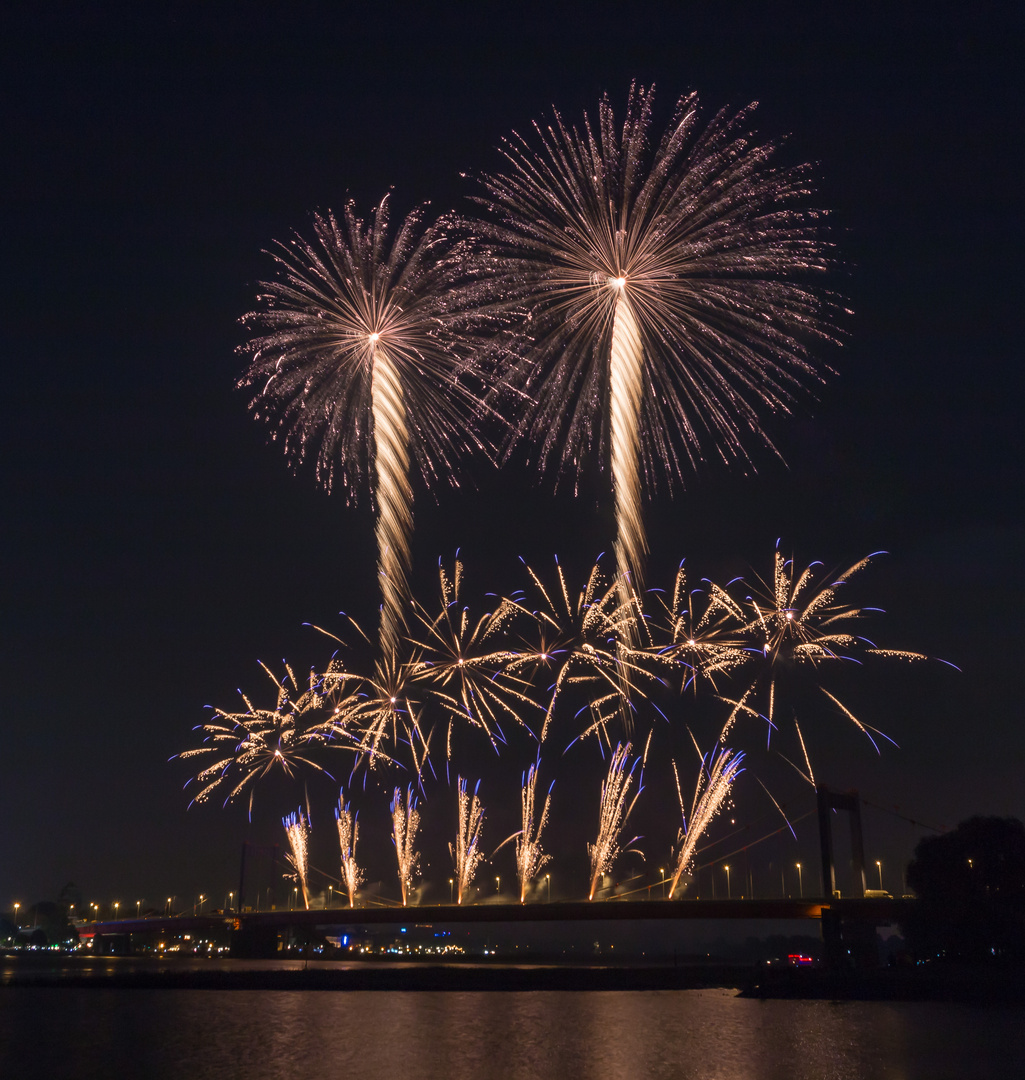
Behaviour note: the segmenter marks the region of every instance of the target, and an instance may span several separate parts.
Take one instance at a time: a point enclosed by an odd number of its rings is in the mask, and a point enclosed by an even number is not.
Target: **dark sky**
[[[825,357],[839,372],[817,399],[771,429],[787,463],[756,455],[757,476],[740,477],[710,462],[684,494],[649,508],[653,578],[664,579],[684,555],[697,576],[769,569],[777,536],[798,560],[840,567],[875,549],[891,552],[860,579],[852,599],[886,608],[877,639],[958,663],[864,672],[856,693],[861,713],[901,743],[878,759],[854,729],[826,716],[817,730],[826,779],[925,822],[948,826],[976,812],[1025,816],[1021,706],[1023,519],[1020,337],[1023,145],[1022,17],[1009,4],[634,4],[167,4],[155,13],[57,4],[4,17],[0,63],[2,148],[0,347],[6,378],[1,427],[0,612],[4,695],[0,724],[0,908],[52,896],[71,879],[93,900],[180,897],[234,887],[244,810],[186,809],[185,768],[167,757],[191,744],[207,703],[233,707],[237,687],[263,691],[257,659],[307,666],[324,652],[303,622],[339,625],[339,609],[373,622],[374,554],[371,511],[319,492],[308,469],[294,475],[237,390],[239,324],[269,263],[262,249],[351,195],[365,211],[392,185],[396,206],[467,207],[468,173],[497,167],[496,143],[554,105],[574,120],[606,91],[620,108],[631,80],[657,84],[663,121],[675,97],[697,89],[708,113],[758,100],[757,127],[767,137],[787,136],[784,161],[814,161],[847,269],[835,279],[854,309],[845,346]],[[597,477],[578,502],[510,469],[476,475],[476,491],[418,493],[417,580],[432,590],[431,565],[461,548],[480,591],[520,585],[516,554],[545,565],[555,551],[583,565],[611,543],[609,509]],[[872,809],[865,815],[870,857],[896,868],[922,831]],[[279,839],[271,823],[298,800],[295,792],[273,791],[250,836]],[[806,826],[773,860],[814,859],[814,838]],[[330,784],[317,789],[322,834],[330,831]],[[376,794],[364,811],[372,838],[384,802]]]

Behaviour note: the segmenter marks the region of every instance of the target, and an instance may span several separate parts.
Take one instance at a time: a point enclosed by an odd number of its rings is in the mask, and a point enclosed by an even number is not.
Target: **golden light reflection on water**
[[[762,1002],[737,998],[730,990],[627,992],[492,992],[103,991],[53,988],[7,990],[0,1011],[0,1073],[21,1078],[138,1076],[155,1079],[239,1076],[254,1080],[315,1076],[320,1080],[358,1075],[365,1080],[399,1076],[443,1080],[458,1076],[485,1078],[587,1077],[699,1080],[976,1080],[1025,1076],[1025,1043],[1020,1036],[1020,1010],[926,1003]]]

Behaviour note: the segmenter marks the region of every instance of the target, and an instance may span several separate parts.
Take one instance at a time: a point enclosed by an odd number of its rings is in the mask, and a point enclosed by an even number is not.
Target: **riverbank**
[[[934,966],[843,974],[815,968],[773,968],[713,961],[672,964],[524,964],[460,962],[441,964],[385,961],[357,962],[285,960],[206,960],[191,958],[93,957],[26,954],[0,960],[0,989],[45,988],[221,990],[522,992],[529,991],[623,991],[728,989],[745,998],[874,1001],[940,1001],[979,1004],[1002,1003],[1025,1004],[1025,970]]]

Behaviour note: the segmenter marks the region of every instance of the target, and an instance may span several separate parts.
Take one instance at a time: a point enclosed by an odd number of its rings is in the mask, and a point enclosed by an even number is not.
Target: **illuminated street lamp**
[[[664,868],[659,868],[660,881],[662,888],[662,898],[665,899],[665,872]]]
[[[803,900],[803,883],[802,864],[797,861],[796,866],[799,877],[799,890],[800,896]]]
[[[119,902],[115,901],[113,905],[114,909],[114,915],[115,921],[118,917],[119,907]]]
[[[449,877],[448,881],[450,888],[450,903],[452,903],[454,898],[454,891],[453,893],[454,885],[454,879]]]
[[[496,879],[496,894],[500,893],[500,876],[496,876],[495,881]]]
[[[198,907],[198,914],[202,914],[202,907],[206,899],[205,894],[199,894]]]
[[[876,864],[878,872],[879,880],[879,888],[881,892],[883,890],[883,886],[881,868],[881,861],[876,859]]]
[[[137,900],[136,905],[137,903],[137,918],[139,918],[141,914],[141,906],[142,900]]]
[[[546,874],[545,877],[547,892],[547,899],[550,904],[551,899],[550,888],[550,874]]]
[[[727,879],[728,895],[728,899],[731,899],[730,871],[730,867],[728,864],[724,864],[724,868],[726,873]]]
[[[20,902],[15,902],[13,906],[14,908],[14,918],[16,929],[18,926],[18,913],[21,905]]]

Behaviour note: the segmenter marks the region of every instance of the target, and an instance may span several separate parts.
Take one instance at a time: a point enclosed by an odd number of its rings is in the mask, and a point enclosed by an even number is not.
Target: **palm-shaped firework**
[[[592,446],[600,445],[611,466],[617,521],[616,561],[621,579],[629,573],[639,592],[646,546],[641,510],[642,484],[682,478],[681,460],[696,461],[707,441],[726,459],[745,456],[745,433],[766,441],[759,412],[788,408],[799,382],[817,373],[806,349],[809,339],[832,337],[827,301],[804,282],[808,272],[826,269],[828,246],[818,235],[819,212],[798,208],[809,190],[807,170],[770,168],[773,145],[753,143],[745,129],[748,113],[720,114],[702,131],[694,94],[680,100],[654,152],[650,152],[652,92],[633,87],[621,128],[606,97],[600,104],[597,130],[585,115],[582,128],[568,126],[557,112],[548,127],[535,124],[531,140],[515,136],[501,146],[508,170],[483,178],[490,221],[481,225],[496,307],[524,313],[523,332],[507,350],[508,384],[534,400],[518,429],[540,443],[540,460],[578,475]]]
[[[243,321],[266,331],[245,346],[252,359],[242,384],[255,389],[252,407],[259,417],[271,418],[283,434],[286,451],[299,460],[315,456],[317,476],[329,489],[338,482],[353,500],[369,476],[377,507],[378,564],[383,598],[379,640],[384,653],[396,650],[404,620],[412,525],[411,457],[415,457],[426,482],[451,475],[453,458],[461,449],[482,448],[470,420],[479,403],[459,375],[465,368],[465,350],[445,253],[448,239],[441,225],[424,228],[419,211],[406,217],[393,237],[389,237],[387,200],[383,200],[365,225],[350,202],[340,220],[332,214],[314,216],[314,242],[297,237],[274,252],[279,278],[263,284],[262,307]]]

